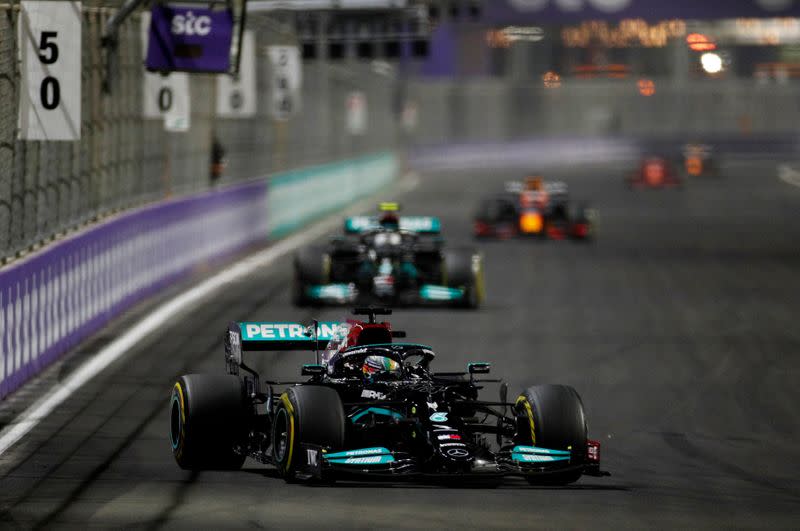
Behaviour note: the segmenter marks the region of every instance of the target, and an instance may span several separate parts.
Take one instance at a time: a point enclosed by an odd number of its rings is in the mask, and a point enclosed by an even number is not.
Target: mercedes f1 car
[[[436,372],[431,368],[435,352],[427,345],[392,341],[405,335],[392,329],[388,322],[376,322],[376,316],[392,312],[384,309],[355,309],[353,314],[369,316],[365,321],[315,322],[310,326],[288,322],[234,322],[225,333],[225,358],[227,374],[190,374],[179,377],[173,387],[169,408],[171,448],[177,464],[186,470],[239,469],[247,457],[275,467],[285,481],[316,480],[327,482],[356,475],[386,478],[439,478],[454,483],[483,478],[495,482],[506,476],[521,476],[533,484],[569,484],[584,475],[601,476],[599,443],[587,438],[587,425],[581,398],[573,388],[563,385],[534,385],[522,391],[513,401],[507,399],[507,384],[483,377],[491,370],[488,362],[469,363],[465,372]],[[281,382],[264,379],[245,362],[244,355],[283,350],[316,350],[316,363],[301,366],[302,382]],[[480,391],[490,382],[499,382],[499,396],[494,400],[479,399]]]
[[[430,304],[442,304],[472,308],[478,307],[484,296],[483,270],[482,257],[476,250],[467,248],[446,248],[440,234],[441,224],[439,218],[424,216],[398,216],[396,203],[382,203],[380,216],[359,216],[346,218],[343,236],[333,238],[327,245],[307,247],[298,251],[294,259],[294,303],[299,306],[330,304],[368,304],[375,303],[394,306]]]
[[[493,195],[482,201],[474,218],[474,235],[478,238],[498,238],[505,239],[517,236],[531,236],[552,239],[567,239],[588,240],[594,236],[596,215],[594,210],[585,205],[571,202],[566,184],[562,182],[542,182],[541,178],[527,178],[524,183],[515,181],[507,183],[505,193]]]

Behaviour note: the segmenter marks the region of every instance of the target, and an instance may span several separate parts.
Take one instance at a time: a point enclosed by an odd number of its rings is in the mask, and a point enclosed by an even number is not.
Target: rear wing
[[[290,350],[303,351],[314,351],[325,348],[327,342],[334,338],[341,327],[347,325],[339,322],[317,322],[315,331],[313,325],[309,326],[295,322],[237,322],[229,325],[225,339],[225,348],[226,358],[238,365],[242,365],[242,352],[286,351]]]
[[[399,219],[399,229],[404,231],[415,232],[421,234],[439,234],[441,230],[441,222],[438,217],[426,216],[401,216]],[[353,216],[345,219],[344,229],[347,234],[356,234],[379,229],[380,225],[378,218],[374,216]]]

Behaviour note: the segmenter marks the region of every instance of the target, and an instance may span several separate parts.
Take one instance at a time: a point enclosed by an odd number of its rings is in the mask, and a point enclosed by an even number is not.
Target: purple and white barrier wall
[[[193,268],[228,257],[248,247],[267,240],[269,236],[298,228],[317,217],[319,213],[290,208],[308,201],[308,194],[327,197],[325,212],[340,208],[366,194],[375,192],[394,178],[397,165],[395,155],[387,153],[355,160],[333,163],[230,188],[164,202],[130,212],[57,242],[26,258],[0,269],[0,398],[4,397],[128,308],[191,272]],[[358,181],[360,195],[335,197],[327,193],[331,186],[337,189],[354,180]],[[273,194],[281,195],[284,211],[278,214],[271,198]],[[286,194],[283,189],[289,182],[295,192]]]
[[[35,255],[0,270],[0,397],[10,393],[57,358],[106,324],[111,318],[189,272],[197,265],[232,254],[267,237],[266,181],[150,206],[124,215],[56,243]]]

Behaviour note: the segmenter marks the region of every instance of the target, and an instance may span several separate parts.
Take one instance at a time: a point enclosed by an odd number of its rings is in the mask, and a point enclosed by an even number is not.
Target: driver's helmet
[[[379,221],[380,226],[385,230],[390,231],[395,231],[399,230],[399,218],[395,212],[382,212]]]
[[[362,370],[364,377],[373,378],[377,376],[395,378],[400,376],[401,370],[400,364],[396,361],[386,356],[370,355],[365,358],[362,366]]]
[[[525,182],[525,189],[531,191],[539,191],[543,190],[543,180],[541,176],[535,175],[530,176],[526,177]]]
[[[397,213],[399,209],[399,205],[394,202],[384,202],[379,205],[380,214],[379,219],[379,224],[384,230],[391,231],[395,231],[399,230],[400,221]]]

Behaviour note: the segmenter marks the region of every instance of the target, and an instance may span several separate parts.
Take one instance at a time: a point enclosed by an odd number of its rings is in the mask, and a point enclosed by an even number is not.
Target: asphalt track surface
[[[121,527],[150,529],[303,528],[797,528],[800,514],[800,391],[800,276],[800,189],[776,179],[773,164],[740,163],[723,165],[724,177],[693,182],[682,190],[627,191],[622,185],[620,166],[549,168],[547,176],[567,180],[575,196],[591,199],[601,214],[599,239],[594,243],[513,241],[478,244],[485,254],[488,299],[478,312],[433,309],[397,311],[392,320],[413,339],[434,345],[439,370],[460,370],[468,360],[489,360],[515,391],[533,383],[560,382],[573,385],[584,398],[591,436],[602,441],[604,466],[614,475],[609,478],[585,478],[567,488],[535,488],[513,478],[498,489],[454,488],[408,484],[341,483],[329,488],[285,484],[267,467],[248,461],[241,472],[184,472],[175,465],[169,449],[167,401],[173,377],[184,372],[223,371],[222,332],[230,320],[299,320],[340,318],[344,310],[297,310],[289,304],[290,260],[286,258],[248,279],[231,285],[195,309],[170,323],[79,391],[0,459],[0,528]],[[407,213],[438,213],[450,243],[471,245],[469,215],[479,196],[518,175],[501,172],[424,174],[421,186],[403,199]],[[262,354],[257,364],[267,376],[294,376],[308,354]],[[103,332],[59,369],[64,372],[149,310],[142,306]]]

